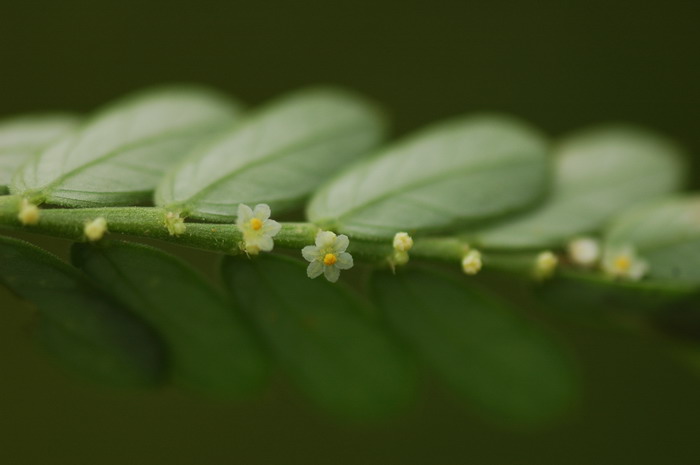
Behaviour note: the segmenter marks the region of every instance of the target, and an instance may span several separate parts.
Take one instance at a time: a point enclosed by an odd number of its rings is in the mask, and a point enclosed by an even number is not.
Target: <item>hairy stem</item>
[[[241,254],[239,245],[243,236],[234,224],[222,224],[187,222],[184,233],[177,235],[171,235],[166,224],[167,210],[155,207],[122,207],[63,209],[45,208],[40,211],[38,224],[23,226],[17,217],[21,207],[21,198],[16,196],[0,196],[0,227],[24,230],[77,241],[85,241],[84,225],[100,216],[106,220],[109,233],[127,235],[162,240],[196,248],[230,254]],[[468,247],[465,243],[455,238],[418,238],[410,254],[413,258],[446,261],[458,264]],[[312,244],[319,227],[310,223],[283,223],[280,231],[274,238],[276,247],[298,250],[307,245]],[[378,263],[387,263],[393,253],[392,240],[370,241],[353,239],[348,251],[361,260]]]

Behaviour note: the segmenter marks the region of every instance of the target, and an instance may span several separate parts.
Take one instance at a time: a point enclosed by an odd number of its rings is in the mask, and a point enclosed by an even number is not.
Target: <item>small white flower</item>
[[[253,210],[249,206],[239,203],[237,215],[236,224],[243,236],[242,248],[250,255],[256,255],[261,251],[268,252],[272,250],[274,246],[273,237],[281,230],[281,225],[276,221],[269,219],[271,214],[270,207],[266,204],[257,204]]]
[[[595,239],[586,237],[582,237],[570,241],[567,247],[569,257],[574,264],[584,267],[592,267],[599,261],[601,252],[599,242]]]
[[[99,217],[95,219],[86,223],[84,227],[84,232],[85,236],[88,240],[93,242],[101,239],[107,231],[107,220],[103,217]]]
[[[552,276],[557,267],[559,262],[558,258],[555,254],[550,251],[544,251],[537,255],[535,260],[534,273],[536,278],[541,279],[546,279]]]
[[[39,221],[40,215],[40,211],[38,206],[32,203],[27,199],[22,199],[20,206],[20,210],[17,217],[22,224],[23,225],[36,225]]]
[[[330,231],[319,231],[316,236],[315,241],[315,246],[307,246],[302,249],[302,254],[305,259],[310,262],[307,268],[307,275],[313,279],[323,274],[329,282],[337,282],[341,270],[350,269],[353,265],[353,259],[350,253],[345,252],[349,244],[349,238],[345,235],[337,235]]]
[[[408,252],[413,246],[413,240],[409,234],[405,232],[399,232],[395,234],[393,241],[393,247],[395,251],[400,252]]]
[[[482,263],[481,254],[478,250],[472,249],[463,257],[462,262],[462,268],[464,273],[470,275],[474,275],[478,273],[481,269],[483,264]]]
[[[649,267],[647,262],[637,256],[636,251],[632,246],[623,246],[610,250],[606,250],[603,260],[603,269],[605,273],[613,277],[622,279],[637,280],[641,279],[648,271]]]

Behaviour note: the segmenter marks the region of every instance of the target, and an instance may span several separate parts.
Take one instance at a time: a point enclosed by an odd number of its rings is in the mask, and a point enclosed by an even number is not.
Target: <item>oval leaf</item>
[[[76,126],[78,121],[76,116],[65,114],[38,114],[20,116],[0,122],[0,194],[7,193],[12,176],[20,166],[38,151]]]
[[[43,345],[54,358],[71,371],[100,382],[122,386],[149,385],[159,382],[164,374],[164,354],[159,341],[149,328],[125,309],[90,285],[79,271],[67,265],[54,256],[28,243],[0,236],[0,283],[38,309],[39,317],[38,335]]]
[[[441,230],[497,216],[529,206],[542,195],[546,187],[547,173],[546,143],[540,135],[518,122],[504,117],[489,116],[457,119],[428,128],[385,150],[378,156],[352,168],[321,189],[313,198],[307,212],[310,220],[322,226],[357,236],[390,237],[397,231],[421,232]]]
[[[385,124],[376,109],[359,97],[341,90],[321,88],[298,92],[267,105],[228,134],[198,149],[184,162],[170,173],[158,189],[156,197],[157,204],[193,217],[214,221],[229,221],[234,220],[238,204],[267,203],[277,212],[300,206],[302,201],[331,174],[349,162],[375,148],[382,138]]]
[[[624,215],[611,225],[605,236],[605,249],[610,251],[627,246],[633,246],[638,254],[649,263],[649,271],[647,276],[648,280],[670,282],[695,286],[700,285],[700,194],[660,200],[638,208]]]
[[[73,260],[107,291],[153,327],[169,348],[171,375],[175,384],[207,393],[226,396],[247,394],[260,387],[265,375],[265,362],[262,354],[251,337],[245,330],[230,305],[196,272],[178,259],[152,247],[124,242],[115,242],[98,247],[81,244],[73,245]]]
[[[154,90],[135,94],[106,107],[80,128],[50,146],[20,170],[13,178],[11,191],[41,202],[65,206],[126,205],[147,203],[151,201],[152,191],[161,179],[164,171],[201,141],[230,126],[239,112],[238,105],[209,90],[195,87],[179,87]]]
[[[629,127],[606,127],[589,130],[565,139],[555,152],[555,186],[547,202],[539,208],[522,216],[498,224],[470,235],[469,240],[485,248],[498,249],[555,247],[578,235],[594,232],[599,229],[612,217],[638,203],[658,197],[682,187],[684,166],[680,150],[671,142],[650,132]]]
[[[382,416],[396,411],[411,399],[414,391],[414,379],[400,352],[362,313],[362,307],[354,297],[337,286],[324,281],[307,279],[303,264],[298,261],[267,255],[253,261],[227,258],[223,266],[223,273],[225,282],[270,349],[298,387],[322,408],[339,415],[359,419]]]
[[[542,330],[510,309],[452,278],[419,270],[394,275],[378,273],[373,282],[374,293],[390,324],[423,361],[430,366],[456,391],[462,395],[478,410],[485,414],[513,424],[536,424],[549,421],[570,410],[579,393],[578,378],[570,360],[560,346]]]

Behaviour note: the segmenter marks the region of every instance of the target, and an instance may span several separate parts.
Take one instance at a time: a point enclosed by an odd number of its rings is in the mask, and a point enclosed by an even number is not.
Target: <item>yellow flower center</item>
[[[631,266],[631,262],[630,258],[624,255],[623,255],[616,257],[614,261],[614,266],[617,270],[621,272],[625,272],[629,270]]]
[[[250,225],[253,230],[257,231],[261,229],[263,225],[263,223],[260,219],[256,218],[252,218],[250,221]]]
[[[324,257],[323,261],[324,265],[328,266],[332,266],[333,265],[337,262],[337,258],[335,254],[329,253],[327,253]]]

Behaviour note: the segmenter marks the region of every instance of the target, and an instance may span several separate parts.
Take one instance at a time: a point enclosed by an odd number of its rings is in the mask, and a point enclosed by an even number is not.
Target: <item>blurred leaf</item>
[[[376,109],[362,98],[342,90],[325,88],[312,88],[286,96],[269,104],[222,137],[199,148],[179,166],[171,172],[159,187],[156,196],[157,204],[173,210],[183,210],[187,215],[214,221],[230,221],[235,218],[237,204],[242,203],[253,205],[260,202],[269,204],[276,213],[300,206],[303,200],[330,175],[340,168],[376,147],[381,141],[384,131],[384,123]]]
[[[354,236],[391,237],[398,231],[418,232],[436,231],[506,214],[529,206],[543,194],[547,186],[548,163],[546,141],[536,132],[516,120],[499,116],[479,116],[448,121],[430,127],[382,151],[380,155],[355,166],[326,185],[313,197],[308,209],[309,220]]]
[[[479,411],[507,423],[533,425],[547,422],[567,412],[573,405],[579,394],[578,377],[565,349],[557,344],[547,333],[511,309],[452,278],[421,270],[413,270],[392,275],[385,273],[376,275],[373,283],[374,293],[390,324],[406,343],[456,391],[462,395]]]
[[[683,164],[680,150],[671,142],[650,132],[628,127],[620,126],[593,129],[573,135],[563,141],[555,153],[555,185],[548,201],[536,210],[471,234],[469,239],[484,248],[536,248],[555,247],[576,236],[596,231],[613,216],[638,203],[655,198],[680,188],[683,180]]]
[[[226,283],[271,350],[297,386],[320,406],[332,413],[357,419],[379,417],[396,412],[412,399],[414,391],[414,378],[399,350],[366,317],[358,300],[340,287],[319,279],[311,280],[306,277],[305,266],[299,261],[273,256],[265,256],[252,261],[227,258],[223,266],[223,275]]]
[[[547,282],[537,290],[539,297],[550,305],[559,314],[575,320],[590,323],[610,322],[623,323],[628,322],[619,318],[634,318],[645,317],[673,302],[681,300],[695,292],[690,286],[679,283],[648,281],[617,281],[598,273],[579,271],[565,271],[557,274],[555,278]]]
[[[34,115],[25,115],[0,121],[0,194],[8,193],[8,187],[13,174],[19,167],[23,163],[45,146],[76,126],[78,120],[76,116],[65,114],[38,114]]]
[[[118,101],[106,107],[76,131],[51,145],[18,172],[13,179],[11,192],[49,203],[66,206],[123,205],[150,203],[153,190],[162,177],[164,171],[201,141],[230,126],[239,112],[239,105],[210,90],[196,87],[173,87],[141,92]]]
[[[700,195],[694,194],[657,201],[629,212],[613,223],[607,231],[605,237],[605,249],[610,250],[627,245],[633,245],[636,250],[649,264],[648,280],[661,281],[696,286],[700,286]]]
[[[54,256],[28,243],[0,236],[0,282],[13,292],[36,307],[39,313],[38,336],[48,352],[69,370],[100,382],[117,385],[149,385],[159,382],[164,374],[164,355],[159,341],[149,328],[125,309],[90,285],[80,272],[64,263]]]
[[[99,247],[75,243],[73,250],[73,261],[113,296],[150,324],[169,347],[171,375],[175,384],[212,394],[223,395],[236,395],[247,394],[260,387],[266,373],[263,355],[252,338],[245,330],[230,304],[196,272],[178,259],[152,247],[124,242],[112,242]]]

